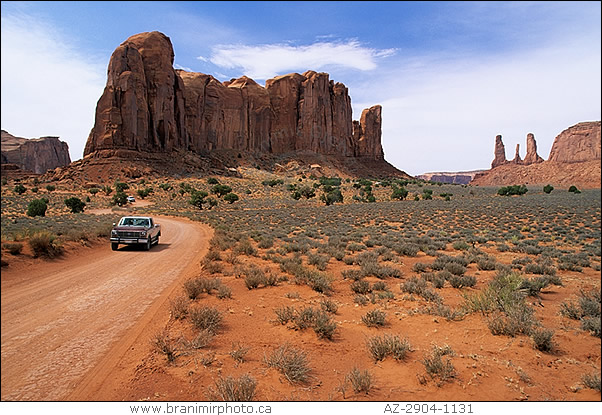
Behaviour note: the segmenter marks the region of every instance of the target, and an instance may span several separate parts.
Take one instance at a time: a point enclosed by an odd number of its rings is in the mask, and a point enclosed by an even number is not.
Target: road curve
[[[147,251],[128,246],[112,251],[109,244],[80,255],[71,255],[66,259],[51,261],[20,272],[3,271],[1,283],[1,400],[6,401],[49,401],[62,400],[75,389],[87,373],[111,350],[136,338],[134,327],[140,325],[141,320],[151,321],[158,302],[164,302],[168,295],[187,275],[199,270],[199,262],[206,251],[213,231],[207,226],[182,219],[157,217],[156,221],[162,225],[160,244]]]

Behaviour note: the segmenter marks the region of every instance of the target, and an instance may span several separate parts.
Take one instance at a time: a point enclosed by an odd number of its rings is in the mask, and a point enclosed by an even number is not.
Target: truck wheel
[[[155,245],[158,245],[159,243],[159,234],[156,238],[155,243]]]
[[[146,247],[145,245],[145,250],[148,251],[151,249],[152,243],[152,239],[149,237],[147,240]]]
[[[111,243],[111,247],[113,251],[119,250],[118,249],[118,245],[120,244],[116,243]]]

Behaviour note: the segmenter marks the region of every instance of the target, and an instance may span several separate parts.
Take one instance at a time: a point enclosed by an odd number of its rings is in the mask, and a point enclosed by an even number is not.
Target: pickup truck
[[[161,235],[161,229],[160,224],[155,224],[152,217],[129,216],[121,218],[118,224],[113,223],[113,227],[110,238],[112,250],[117,250],[120,244],[143,244],[146,250],[150,250],[151,246],[159,243],[159,238]]]

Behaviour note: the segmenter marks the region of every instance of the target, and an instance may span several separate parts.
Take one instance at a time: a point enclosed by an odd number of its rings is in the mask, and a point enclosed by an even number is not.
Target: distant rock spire
[[[538,163],[545,161],[537,153],[537,146],[535,138],[533,133],[528,133],[526,138],[527,152],[523,164],[528,165]]]
[[[507,162],[505,152],[505,148],[502,139],[502,135],[497,135],[495,142],[494,155],[494,159],[491,164],[491,168],[494,168]]]

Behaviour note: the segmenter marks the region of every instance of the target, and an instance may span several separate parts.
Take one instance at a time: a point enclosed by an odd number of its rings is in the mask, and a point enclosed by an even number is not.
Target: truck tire
[[[120,244],[116,243],[111,243],[111,249],[114,251],[118,250],[118,245]]]
[[[148,251],[151,249],[152,243],[152,239],[149,237],[147,240],[147,242],[145,246],[145,250]]]
[[[155,242],[155,246],[156,244],[158,247],[159,241],[159,236],[161,235],[157,235]]]

